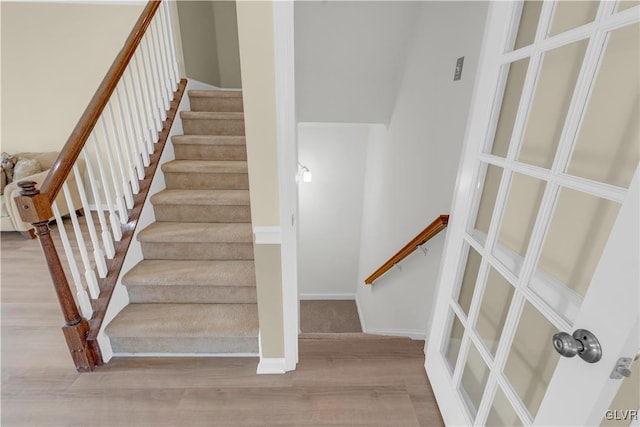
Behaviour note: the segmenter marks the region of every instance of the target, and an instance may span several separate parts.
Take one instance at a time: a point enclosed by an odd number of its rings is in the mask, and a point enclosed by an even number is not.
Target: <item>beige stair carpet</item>
[[[356,305],[354,300],[302,300],[300,303],[300,328],[302,333],[353,333],[362,332],[362,330]]]
[[[191,111],[180,113],[185,134],[172,137],[176,159],[161,165],[167,188],[151,197],[156,221],[138,233],[144,259],[122,277],[131,302],[106,328],[115,354],[155,353],[160,354],[254,354],[258,352],[258,322],[252,235],[242,100],[242,93],[238,91],[189,91]]]

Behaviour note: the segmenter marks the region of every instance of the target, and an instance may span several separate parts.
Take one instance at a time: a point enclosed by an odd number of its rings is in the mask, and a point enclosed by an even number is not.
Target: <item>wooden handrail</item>
[[[71,171],[86,142],[102,113],[142,39],[162,0],[150,0],[143,11],[129,35],[122,49],[117,56],[72,132],[61,151],[40,188],[40,192],[47,195],[50,204],[54,201],[61,188]]]
[[[418,248],[436,235],[448,226],[449,215],[440,215],[420,233],[372,274],[365,280],[365,284],[370,285],[378,278],[413,252]]]

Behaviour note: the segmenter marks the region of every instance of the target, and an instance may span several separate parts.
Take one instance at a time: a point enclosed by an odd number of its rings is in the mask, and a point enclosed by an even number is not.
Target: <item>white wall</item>
[[[416,33],[411,44],[388,130],[383,127],[374,128],[371,133],[367,158],[357,295],[365,330],[372,332],[398,333],[419,336],[428,329],[445,235],[441,233],[427,244],[428,256],[417,251],[402,263],[402,270],[393,269],[370,286],[364,286],[362,281],[439,215],[449,213],[477,63],[487,4],[483,2],[424,2],[421,6]],[[462,80],[453,82],[456,58],[465,56]]]
[[[0,143],[3,151],[11,152],[30,151],[58,151],[63,146],[144,8],[144,4],[73,4],[42,2],[1,2],[2,13],[1,36],[2,79],[1,83],[2,127]]]
[[[313,180],[309,183],[299,182],[299,292],[302,298],[352,298],[356,292],[358,273],[365,165],[368,136],[368,125],[321,124],[303,123],[298,126],[298,152],[300,162],[311,170]]]
[[[296,104],[298,120],[302,122],[375,123],[388,123],[396,94],[409,40],[414,28],[415,18],[421,2],[379,1],[295,1]]]

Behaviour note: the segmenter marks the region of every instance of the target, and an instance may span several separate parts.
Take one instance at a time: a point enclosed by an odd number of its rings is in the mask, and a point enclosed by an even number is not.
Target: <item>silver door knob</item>
[[[578,329],[571,335],[564,332],[556,333],[553,337],[553,344],[556,351],[563,356],[568,357],[573,357],[577,355],[588,363],[596,363],[602,358],[602,352],[600,344],[594,334],[587,330],[582,329]]]

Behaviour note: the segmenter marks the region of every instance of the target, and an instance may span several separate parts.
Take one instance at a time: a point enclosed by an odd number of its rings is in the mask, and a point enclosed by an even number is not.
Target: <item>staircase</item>
[[[138,233],[138,239],[141,244],[144,258],[122,278],[130,297],[130,302],[105,329],[110,338],[114,354],[258,354],[258,322],[245,138],[242,93],[238,91],[189,91],[191,111],[181,112],[184,134],[172,138],[176,159],[162,165],[167,189],[151,197],[156,221]]]

